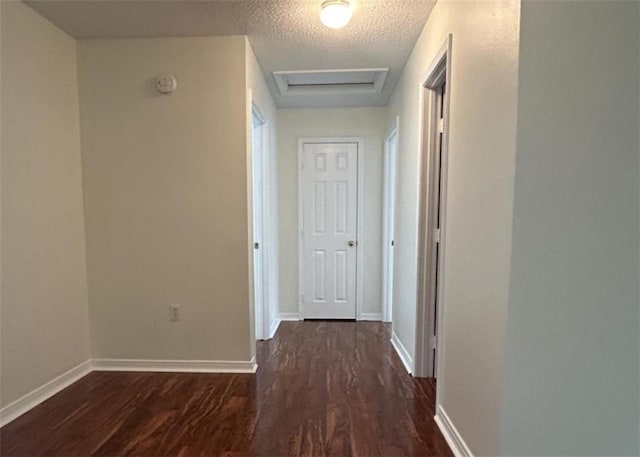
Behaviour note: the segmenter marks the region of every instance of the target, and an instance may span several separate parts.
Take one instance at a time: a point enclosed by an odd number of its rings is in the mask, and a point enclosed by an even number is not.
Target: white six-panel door
[[[303,290],[302,305],[303,318],[334,319],[356,319],[356,269],[357,263],[358,143],[303,143],[301,181],[303,202],[302,231]]]

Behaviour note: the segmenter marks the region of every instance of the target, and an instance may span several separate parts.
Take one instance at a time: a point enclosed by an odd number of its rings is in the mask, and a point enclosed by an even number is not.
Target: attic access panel
[[[320,70],[304,71],[283,71],[273,72],[274,79],[281,95],[297,95],[356,94],[378,94],[382,92],[389,68],[379,68],[377,69]]]

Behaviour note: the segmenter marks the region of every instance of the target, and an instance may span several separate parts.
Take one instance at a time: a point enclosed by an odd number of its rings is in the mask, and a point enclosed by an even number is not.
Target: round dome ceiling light
[[[321,4],[320,19],[324,25],[330,28],[337,29],[342,28],[348,24],[351,19],[353,11],[351,6],[348,0],[326,0]]]

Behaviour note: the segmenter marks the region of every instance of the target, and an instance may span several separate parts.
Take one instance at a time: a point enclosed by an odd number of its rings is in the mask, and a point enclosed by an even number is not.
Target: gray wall
[[[522,4],[517,154],[512,265],[502,414],[501,455],[638,455],[639,449],[638,239],[639,235],[638,208],[638,2],[539,2],[530,1]]]

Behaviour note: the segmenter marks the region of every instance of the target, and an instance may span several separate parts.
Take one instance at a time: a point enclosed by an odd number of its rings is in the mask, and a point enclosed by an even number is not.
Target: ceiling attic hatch
[[[318,95],[341,94],[345,95],[354,94],[378,94],[382,92],[389,69],[385,68],[371,69],[325,70],[299,71],[277,71],[273,73],[276,84],[281,95]]]

